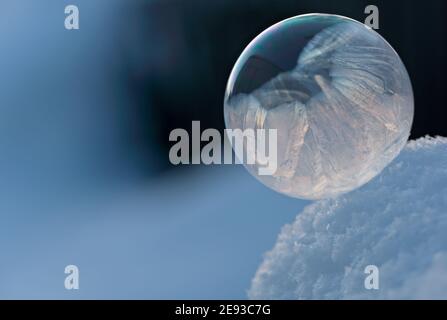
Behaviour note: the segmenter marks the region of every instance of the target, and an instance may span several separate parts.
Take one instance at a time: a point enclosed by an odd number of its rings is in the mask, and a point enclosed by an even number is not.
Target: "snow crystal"
[[[406,299],[447,298],[447,138],[434,138],[426,137],[409,143],[398,157],[378,176],[365,186],[337,198],[315,202],[304,209],[292,224],[284,226],[273,249],[267,253],[252,282],[249,297],[255,299]],[[367,265],[376,265],[379,269],[379,290],[365,290],[364,281],[367,276],[364,272]]]

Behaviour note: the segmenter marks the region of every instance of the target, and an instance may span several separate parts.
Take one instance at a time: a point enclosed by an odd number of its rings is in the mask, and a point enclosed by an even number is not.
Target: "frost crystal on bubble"
[[[251,43],[240,57],[230,77],[225,100],[225,119],[228,128],[277,129],[278,139],[277,170],[273,176],[258,176],[257,165],[247,165],[247,169],[266,185],[282,193],[299,198],[316,199],[330,197],[353,190],[367,182],[375,176],[396,157],[408,139],[413,117],[413,96],[410,80],[403,64],[394,50],[380,35],[357,22],[343,17],[327,15],[307,15],[288,19],[268,29]]]

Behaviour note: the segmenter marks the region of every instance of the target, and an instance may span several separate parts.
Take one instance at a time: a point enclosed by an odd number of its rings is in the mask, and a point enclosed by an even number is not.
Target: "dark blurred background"
[[[445,75],[446,69],[447,2],[439,0],[418,1],[302,0],[28,0],[1,0],[0,9],[0,298],[207,298],[246,298],[246,291],[264,253],[272,247],[281,227],[292,221],[308,202],[283,196],[260,184],[241,166],[173,166],[168,161],[169,132],[176,127],[190,131],[192,120],[200,120],[202,129],[210,127],[224,130],[223,99],[227,78],[240,53],[253,38],[274,23],[292,16],[313,12],[341,14],[363,22],[366,16],[364,9],[369,3],[379,7],[380,32],[397,51],[408,68],[415,95],[415,116],[411,139],[429,134],[447,136]],[[70,263],[80,267],[80,291],[69,291],[64,288],[64,267]],[[80,30],[64,29],[65,5],[76,4],[80,11]]]
[[[234,63],[247,44],[257,35],[272,24],[295,15],[317,12],[343,15],[364,22],[367,15],[363,12],[367,5],[373,4],[379,8],[379,33],[395,48],[406,66],[412,81],[415,99],[415,117],[410,139],[428,135],[447,135],[447,109],[444,105],[447,98],[445,75],[447,71],[446,52],[447,36],[446,2],[441,0],[412,1],[314,0],[217,0],[213,1],[199,0],[165,0],[161,1],[148,1],[134,8],[136,18],[128,30],[134,37],[134,45],[124,47],[136,50],[131,52],[127,51],[129,61],[138,61],[142,63],[130,65],[128,70],[129,84],[138,100],[139,140],[143,142],[148,135],[154,135],[165,156],[170,145],[167,138],[171,130],[178,127],[190,130],[191,120],[200,120],[203,127],[224,128],[222,105],[226,82]],[[153,126],[147,126],[149,119],[155,120]],[[170,166],[165,160],[163,168]],[[145,148],[150,153],[150,145]]]

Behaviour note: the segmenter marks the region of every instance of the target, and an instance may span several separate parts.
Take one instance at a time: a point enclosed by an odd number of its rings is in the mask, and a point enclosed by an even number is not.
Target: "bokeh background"
[[[231,68],[246,45],[259,33],[276,22],[295,15],[315,12],[341,14],[364,22],[364,8],[371,3],[379,7],[379,31],[399,53],[411,76],[415,97],[415,117],[411,138],[427,135],[447,135],[447,91],[445,87],[447,37],[446,2],[440,0],[410,1],[220,0],[74,0],[64,1],[2,0],[0,8],[0,298],[244,298],[263,253],[272,247],[282,225],[292,220],[308,202],[281,196],[261,185],[240,166],[174,166],[169,163],[169,132],[176,127],[190,131],[192,120],[200,120],[202,129],[210,127],[223,130],[223,94]],[[80,12],[80,30],[70,31],[64,29],[64,7],[69,4],[78,5]],[[68,291],[64,288],[64,267],[71,263],[80,268],[80,290]]]

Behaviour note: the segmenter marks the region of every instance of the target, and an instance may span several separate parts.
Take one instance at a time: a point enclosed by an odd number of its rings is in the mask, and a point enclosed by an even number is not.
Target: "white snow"
[[[378,176],[366,185],[352,192],[337,198],[315,202],[304,209],[292,224],[284,226],[273,249],[267,253],[252,282],[249,297],[255,299],[389,299],[406,299],[447,298],[447,138],[434,138],[426,137],[409,143],[398,157]],[[364,270],[367,265],[376,265],[379,269],[379,290],[367,290],[364,286],[365,275]]]

